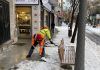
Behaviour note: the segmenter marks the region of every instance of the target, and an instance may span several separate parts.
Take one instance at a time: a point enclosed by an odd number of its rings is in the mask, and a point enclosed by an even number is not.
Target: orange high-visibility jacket
[[[49,29],[45,28],[46,29],[42,29],[38,32],[37,33],[37,34],[41,34],[41,35],[44,40],[46,36],[48,39],[51,39],[51,35]],[[32,37],[32,46],[34,43],[34,37]]]

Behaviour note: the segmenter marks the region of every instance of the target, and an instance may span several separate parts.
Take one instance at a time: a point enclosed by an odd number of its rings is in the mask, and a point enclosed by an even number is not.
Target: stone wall
[[[10,35],[11,39],[10,40],[6,42],[1,45],[0,46],[0,53],[2,53],[2,52],[12,46],[10,45],[15,42],[17,42],[18,37],[17,36],[16,24],[15,19],[15,0],[5,0],[9,2],[10,12]]]
[[[11,40],[13,40],[15,43],[17,40],[17,31],[16,26],[15,13],[15,0],[6,0],[9,2],[10,10],[10,28]]]

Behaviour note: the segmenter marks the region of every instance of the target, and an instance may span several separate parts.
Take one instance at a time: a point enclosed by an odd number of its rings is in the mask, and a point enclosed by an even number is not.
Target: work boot
[[[42,61],[46,62],[47,61],[45,57],[43,57],[38,61]]]
[[[34,46],[32,46],[27,56],[26,57],[26,58],[30,58],[33,52],[34,48]]]
[[[30,58],[31,56],[32,55],[27,55],[26,58]]]

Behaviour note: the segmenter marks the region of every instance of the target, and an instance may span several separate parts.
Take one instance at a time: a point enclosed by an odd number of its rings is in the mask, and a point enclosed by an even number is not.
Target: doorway
[[[32,18],[31,14],[32,16],[32,10],[31,6],[17,6],[16,9],[16,23],[18,30],[18,38],[31,38],[31,31],[32,33],[31,29],[31,25],[32,21],[31,16]]]

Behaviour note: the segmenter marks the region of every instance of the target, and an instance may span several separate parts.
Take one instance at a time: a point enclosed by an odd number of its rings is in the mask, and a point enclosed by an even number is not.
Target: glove
[[[52,40],[51,42],[51,39],[49,39],[50,43],[56,45],[54,46],[59,46],[57,45],[55,43],[54,44]]]
[[[51,44],[54,44],[51,40],[50,38],[49,40]]]
[[[50,42],[51,44],[55,44],[51,41]]]

